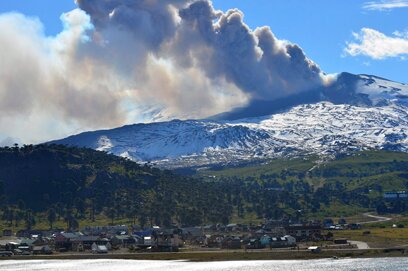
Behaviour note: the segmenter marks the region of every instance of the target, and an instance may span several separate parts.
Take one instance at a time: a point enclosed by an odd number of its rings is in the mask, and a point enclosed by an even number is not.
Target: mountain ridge
[[[338,76],[336,83],[326,88],[315,90],[303,95],[308,99],[297,100],[298,105],[290,105],[286,110],[284,102],[279,106],[267,108],[278,101],[265,102],[265,108],[251,113],[251,105],[247,106],[248,113],[243,109],[232,111],[230,115],[226,114],[203,120],[176,120],[146,124],[133,124],[109,130],[87,132],[51,142],[66,145],[86,147],[108,152],[140,162],[152,162],[161,167],[173,168],[214,164],[225,164],[259,159],[316,154],[325,157],[357,150],[376,149],[408,151],[408,86],[378,77],[366,75],[357,75],[343,73]],[[296,101],[290,96],[286,105]],[[235,119],[242,113],[245,118]],[[276,113],[263,115],[268,112]]]

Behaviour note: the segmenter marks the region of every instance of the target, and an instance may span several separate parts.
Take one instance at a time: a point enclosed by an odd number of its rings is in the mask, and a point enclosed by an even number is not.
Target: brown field
[[[360,241],[366,242],[372,248],[388,248],[393,247],[408,246],[408,228],[366,228],[368,229],[356,230],[350,230],[334,231],[334,238],[345,238],[349,240]],[[368,234],[364,234],[364,232],[371,232]]]

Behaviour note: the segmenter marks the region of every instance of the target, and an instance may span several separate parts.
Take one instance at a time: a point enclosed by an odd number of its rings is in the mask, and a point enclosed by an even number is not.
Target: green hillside
[[[86,225],[124,223],[141,225],[186,226],[234,222],[257,223],[269,218],[278,219],[285,217],[301,220],[329,217],[350,216],[370,210],[377,210],[381,212],[404,213],[408,210],[406,202],[385,202],[382,197],[384,191],[406,190],[408,182],[408,154],[403,153],[376,151],[361,152],[331,161],[322,162],[316,157],[302,158],[289,160],[283,159],[272,160],[262,164],[213,170],[203,170],[191,177],[181,176],[169,171],[156,169],[148,165],[140,165],[126,159],[89,149],[68,147],[56,145],[21,146],[0,148],[0,228],[37,228],[60,227],[74,229]]]
[[[321,161],[315,156],[293,159],[279,159],[271,160],[259,165],[217,169],[218,170],[209,169],[199,172],[199,176],[210,176],[220,178],[237,177],[242,178],[269,179],[273,178],[283,183],[288,180],[304,180],[313,185],[321,185],[332,182],[340,182],[346,186],[348,190],[353,190],[361,188],[368,188],[372,186],[379,186],[383,187],[384,191],[405,190],[408,179],[408,154],[400,152],[378,151],[366,151],[362,152],[357,152],[353,154],[332,160]]]
[[[228,210],[225,194],[218,183],[213,183],[176,175],[169,171],[164,171],[145,165],[141,165],[125,159],[90,149],[68,147],[57,145],[30,146],[7,148],[0,148],[0,196],[1,218],[5,226],[22,225],[29,228],[38,225],[38,220],[42,220],[46,217],[50,225],[60,221],[66,221],[66,227],[75,228],[84,220],[92,222],[102,217],[105,223],[125,220],[129,223],[138,223],[144,225],[160,224],[169,226],[173,223],[178,223],[182,225],[191,225],[205,223],[217,223],[228,222],[231,214]]]
[[[312,201],[317,201],[316,205],[320,205],[316,212],[312,212],[309,216],[351,215],[363,210],[375,210],[379,206],[386,205],[388,209],[381,210],[399,213],[406,211],[405,203],[399,202],[397,207],[394,203],[385,203],[382,198],[384,191],[403,191],[408,189],[408,153],[381,151],[364,151],[355,153],[332,160],[321,161],[316,156],[294,159],[277,159],[266,162],[260,165],[255,165],[213,170],[209,169],[201,171],[197,175],[222,181],[240,180],[244,182],[257,183],[264,185],[274,184],[296,193],[297,186],[301,190],[306,187],[310,194]],[[305,211],[311,210],[308,206]]]

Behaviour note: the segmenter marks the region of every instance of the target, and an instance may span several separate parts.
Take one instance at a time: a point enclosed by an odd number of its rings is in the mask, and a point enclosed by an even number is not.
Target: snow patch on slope
[[[324,156],[338,153],[371,148],[382,149],[393,149],[403,151],[408,151],[408,108],[402,105],[394,104],[378,107],[363,107],[348,105],[337,105],[326,102],[297,106],[286,112],[265,117],[247,119],[231,122],[200,121],[196,120],[181,121],[177,120],[168,122],[138,125],[106,131],[102,134],[96,135],[97,149],[106,151],[138,161],[150,161],[162,166],[169,167],[200,165],[215,163],[226,163],[301,154],[316,154]]]
[[[364,75],[360,75],[361,79],[356,89],[357,89],[359,93],[363,93],[368,95],[375,105],[381,105],[391,103],[396,103],[403,104],[408,106],[408,85],[395,82],[391,81],[381,78],[373,76]]]
[[[160,166],[169,168],[215,164],[235,163],[249,160],[315,154],[324,157],[357,150],[370,149],[380,149],[408,151],[408,86],[373,76],[360,75],[356,86],[349,87],[354,91],[368,96],[371,106],[364,104],[336,104],[329,102],[299,105],[280,113],[267,116],[230,121],[194,120],[177,120],[155,123],[130,125],[111,130],[90,132],[67,138],[53,143],[90,147],[98,150],[105,151],[140,162],[152,162]]]

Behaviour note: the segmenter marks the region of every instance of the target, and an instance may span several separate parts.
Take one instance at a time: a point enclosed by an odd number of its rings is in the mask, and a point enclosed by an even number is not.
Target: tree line
[[[300,171],[283,170],[278,173],[266,174],[256,177],[245,177],[239,176],[212,178],[180,176],[168,170],[160,170],[147,164],[141,165],[127,159],[90,149],[57,145],[32,145],[16,146],[0,148],[0,217],[7,225],[22,226],[28,229],[36,226],[36,218],[40,215],[47,220],[51,229],[57,221],[64,221],[67,229],[77,229],[81,220],[95,221],[97,216],[105,216],[111,224],[120,219],[145,227],[154,225],[169,226],[192,226],[210,224],[227,224],[238,219],[244,220],[254,216],[259,219],[273,219],[290,218],[298,220],[314,217],[324,208],[334,203],[347,206],[385,210],[383,199],[370,197],[368,192],[360,189],[350,190],[343,182],[335,181],[327,182],[317,187],[313,186],[307,179],[320,172],[307,173]],[[393,210],[407,210],[404,206],[397,205]],[[381,192],[381,185],[374,188]],[[401,163],[393,163],[398,168]],[[322,172],[327,175],[332,173]]]

